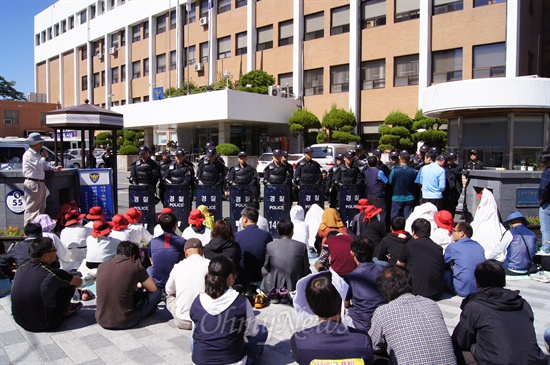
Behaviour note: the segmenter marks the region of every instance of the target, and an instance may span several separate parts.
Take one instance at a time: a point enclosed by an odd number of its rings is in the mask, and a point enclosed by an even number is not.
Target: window
[[[138,23],[138,25],[133,26],[133,35],[132,42],[137,42],[141,40],[141,27]]]
[[[233,0],[218,0],[218,8],[217,13],[219,14],[230,11],[231,9],[231,1]]]
[[[104,1],[100,1],[99,3],[100,7],[100,12],[102,15],[105,11],[105,3]]]
[[[149,100],[149,96],[147,95],[143,97],[143,102],[148,102]]]
[[[156,20],[157,25],[156,34],[160,34],[166,32],[166,14],[164,14],[162,15],[157,17]]]
[[[399,86],[418,85],[419,77],[419,55],[409,55],[411,56],[396,57],[395,59],[394,86],[398,87]]]
[[[434,0],[433,5],[433,12],[432,10],[433,15],[441,14],[460,10],[463,10],[463,0],[455,1],[457,0]]]
[[[120,70],[121,76],[121,82],[125,82],[126,80],[126,65],[121,65],[121,72]]]
[[[80,12],[80,24],[82,24],[86,23],[87,19],[87,10],[84,10]]]
[[[50,26],[47,30],[47,39],[50,40],[52,39],[52,29]]]
[[[191,66],[195,64],[196,62],[196,46],[193,45],[185,49],[185,56],[187,60],[186,65],[187,66]]]
[[[201,0],[200,7],[200,17],[208,17],[208,4],[209,0]]]
[[[293,20],[290,20],[279,23],[279,47],[287,45],[293,44]]]
[[[450,81],[462,80],[462,48],[456,49],[433,52],[432,55],[432,83],[438,83]]]
[[[187,8],[186,8],[183,19],[183,24],[188,24],[192,23],[196,21],[196,6],[194,3],[189,6],[189,12],[187,12]]]
[[[247,53],[247,32],[244,32],[236,34],[236,55],[242,55]]]
[[[132,63],[132,70],[133,74],[132,79],[140,78],[141,76],[141,61],[136,61]]]
[[[100,76],[99,72],[97,72],[93,74],[93,87],[96,88],[100,87]]]
[[[372,28],[377,26],[386,25],[386,0],[367,0],[362,3],[362,29]]]
[[[306,96],[315,95],[319,95],[323,94],[323,69],[306,70],[304,73],[304,95]]]
[[[395,0],[395,23],[420,18],[420,0]]]
[[[46,40],[46,31],[42,31],[41,34],[41,40],[43,44]]]
[[[218,59],[222,59],[231,57],[231,38],[232,37],[229,36],[218,39]]]
[[[503,3],[507,1],[505,0],[474,0],[474,7],[479,7],[483,6],[496,4],[499,3]]]
[[[4,110],[4,124],[19,124],[19,110]]]
[[[61,25],[61,33],[65,33],[67,30],[67,24],[66,20],[62,20]]]
[[[35,44],[36,46],[40,45],[40,34],[36,34],[35,37]]]
[[[247,5],[247,0],[236,0],[236,6],[234,7],[238,8],[243,7]]]
[[[257,29],[257,51],[260,51],[273,48],[273,27],[274,26],[271,25],[260,28]]]
[[[322,12],[317,13],[305,16],[305,29],[304,40],[306,41],[324,37],[324,13]]]
[[[203,63],[208,63],[209,61],[209,46],[208,42],[205,42],[200,44],[200,62]]]
[[[499,43],[476,46],[473,47],[473,79],[479,78],[504,77],[506,68],[505,66],[506,62],[505,47],[505,42]]]
[[[101,86],[104,86],[105,84],[105,71],[101,71]]]
[[[330,93],[349,92],[349,65],[341,65],[337,66],[332,66],[330,70]]]
[[[370,61],[366,62],[362,62],[361,67],[361,89],[363,90],[385,88],[385,59]]]
[[[126,39],[125,30],[121,30],[123,31],[120,31],[121,45],[121,46],[125,46],[126,42]]]
[[[55,24],[54,27],[54,33],[55,37],[59,36],[60,32],[60,29],[59,24]]]
[[[119,37],[118,33],[116,33],[111,35],[111,46],[117,48],[118,48],[119,42]]]
[[[98,55],[96,54],[100,53],[101,45],[101,41],[97,41],[93,43],[94,51],[94,55]]]
[[[176,70],[177,64],[177,56],[176,51],[171,51],[170,54],[170,70]]]
[[[114,67],[112,68],[111,69],[111,83],[114,84],[119,82],[119,69],[118,67]]]
[[[279,74],[279,84],[283,92],[287,93],[287,96],[293,95],[293,74],[291,73],[287,73],[283,74]]]
[[[69,30],[73,29],[74,27],[74,16],[71,16],[68,18],[69,22]]]
[[[88,89],[88,78],[87,76],[83,76],[81,80],[81,90],[84,91]]]
[[[81,56],[81,60],[86,60],[88,55],[87,48],[86,44],[85,46],[80,47]]]
[[[148,39],[149,37],[149,25],[148,21],[147,21],[143,23],[144,32],[143,39]]]
[[[177,21],[176,20],[176,11],[171,11],[170,14],[170,28],[171,30],[176,28]]]
[[[94,19],[96,16],[96,7],[97,6],[94,5],[90,6],[90,13],[91,19]]]
[[[350,29],[350,9],[349,5],[339,7],[331,10],[331,29],[330,34],[333,35],[348,33]]]
[[[141,98],[139,97],[134,97],[136,98],[132,98],[132,103],[134,104],[139,103],[141,102]]]
[[[162,55],[157,55],[157,73],[161,73],[166,71],[166,54],[160,54]]]
[[[144,77],[149,76],[149,58],[147,58],[143,60],[143,75]]]

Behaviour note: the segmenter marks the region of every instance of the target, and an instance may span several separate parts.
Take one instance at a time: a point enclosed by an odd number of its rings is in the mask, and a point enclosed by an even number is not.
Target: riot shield
[[[155,209],[155,188],[150,185],[129,185],[129,207],[134,207],[142,212],[142,217],[139,223],[147,224],[147,229],[152,235],[157,219]]]
[[[257,187],[252,185],[232,185],[230,189],[230,216],[234,231],[236,232],[237,226],[236,222],[240,219],[242,209],[246,207],[251,200],[255,199],[257,190]]]
[[[339,198],[338,211],[343,222],[346,226],[346,228],[350,229],[353,218],[359,211],[355,208],[364,190],[362,185],[342,185],[339,192]]]
[[[165,185],[164,203],[164,207],[172,209],[172,213],[178,218],[178,227],[183,231],[184,228],[188,226],[188,219],[191,208],[192,203],[191,198],[191,186],[175,185],[170,185]]]
[[[319,184],[320,185],[301,185],[299,191],[299,204],[304,210],[305,214],[313,204],[317,204],[324,210],[324,186]]]
[[[205,205],[210,214],[214,216],[214,221],[222,219],[222,187],[219,185],[196,185],[196,207],[201,205]]]
[[[289,219],[290,217],[289,213],[291,204],[292,205],[289,185],[285,184],[283,185],[266,185],[264,188],[264,216],[268,222],[269,230],[271,234],[274,238],[278,238],[279,236],[276,229],[279,221],[283,219]]]

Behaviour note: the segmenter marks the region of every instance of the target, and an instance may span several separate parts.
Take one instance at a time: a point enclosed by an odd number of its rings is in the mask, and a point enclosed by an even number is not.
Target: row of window
[[[19,124],[19,110],[4,110],[3,116],[4,116],[3,120],[3,124],[11,125],[14,124]]]

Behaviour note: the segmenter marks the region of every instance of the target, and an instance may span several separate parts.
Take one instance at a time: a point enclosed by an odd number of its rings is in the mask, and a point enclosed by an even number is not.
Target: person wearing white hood
[[[261,354],[267,337],[267,328],[257,323],[252,307],[246,296],[240,294],[231,287],[235,282],[237,270],[230,258],[220,255],[211,259],[205,279],[205,290],[194,299],[189,314],[193,322],[192,349],[192,361],[196,364],[229,364],[238,365],[253,364]]]
[[[290,211],[290,218],[294,226],[292,239],[303,243],[307,245],[309,238],[309,229],[308,225],[304,220],[305,215],[304,210],[300,205],[293,205]]]

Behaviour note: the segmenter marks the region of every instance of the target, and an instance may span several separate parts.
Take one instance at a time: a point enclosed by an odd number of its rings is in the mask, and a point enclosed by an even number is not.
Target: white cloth
[[[160,225],[161,224],[157,224],[154,229],[153,236],[153,237],[157,237],[163,234],[164,232],[164,231]],[[178,228],[176,228],[175,233],[176,235],[180,236],[182,235],[182,231]]]
[[[128,226],[128,230],[129,228],[132,232],[130,240],[135,243],[140,247],[142,247],[148,245],[153,237],[152,236],[146,229],[145,226],[139,223],[133,223]]]
[[[290,211],[290,218],[294,226],[292,239],[303,243],[308,245],[309,237],[309,229],[308,225],[304,220],[304,209],[299,205],[293,205]]]
[[[452,239],[451,235],[450,235],[448,230],[443,228],[435,228],[437,229],[431,233],[430,239],[439,245],[443,248],[443,251],[445,251],[446,247],[451,243]]]
[[[183,320],[191,321],[189,311],[194,300],[200,293],[204,291],[205,285],[205,276],[208,272],[208,266],[211,261],[198,254],[194,254],[175,264],[170,274],[165,289],[167,295],[176,297],[176,307],[173,316]]]
[[[132,241],[132,236],[133,232],[131,229],[127,228],[119,231],[112,230],[109,235],[110,238],[118,241],[118,243],[122,242],[123,241]]]
[[[198,238],[201,242],[203,246],[204,246],[209,243],[211,239],[211,235],[212,231],[207,227],[205,227],[205,229],[204,233],[200,234],[194,231],[192,227],[190,226],[183,231],[182,236],[185,240],[187,240],[191,238]]]
[[[483,189],[480,203],[475,213],[474,219],[471,225],[473,230],[473,234],[471,238],[475,241],[479,242],[484,249],[486,259],[494,259],[501,262],[505,259],[507,246],[506,239],[503,235],[507,229],[500,223],[497,205],[493,195],[489,189]]]
[[[98,237],[96,238],[90,235],[88,236],[86,241],[87,247],[86,261],[93,263],[102,263],[107,261],[115,256],[119,241],[108,236],[104,237]]]
[[[26,178],[30,178],[34,179],[43,180],[45,179],[45,170],[54,170],[40,153],[29,147],[29,149],[23,154],[22,163],[23,176]]]
[[[423,218],[429,221],[431,225],[431,234],[438,228],[433,218],[434,214],[438,211],[436,206],[431,203],[425,203],[415,207],[413,211],[407,219],[405,229],[408,232],[412,235],[412,231],[411,228],[412,224],[415,220],[419,218]]]
[[[315,241],[318,229],[322,221],[322,216],[324,211],[318,204],[313,204],[308,211],[305,216],[304,222],[308,225],[309,235],[307,243],[309,247],[314,248]]]
[[[92,230],[79,224],[76,224],[65,228],[60,233],[60,240],[65,249],[64,252],[61,252],[61,257],[59,251],[57,252],[60,263],[61,269],[68,271],[77,269],[85,258],[87,250],[86,247],[86,240],[88,236],[91,236]]]

